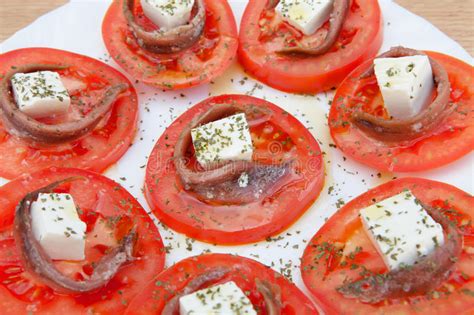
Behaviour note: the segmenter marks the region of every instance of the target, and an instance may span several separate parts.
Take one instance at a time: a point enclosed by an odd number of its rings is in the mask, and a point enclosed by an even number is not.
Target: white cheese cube
[[[30,117],[36,118],[40,118],[58,114],[63,114],[67,112],[71,102],[69,94],[64,86],[58,73],[49,71],[42,71],[30,73],[17,73],[11,79],[13,94],[19,109]]]
[[[333,9],[333,4],[334,0],[281,0],[278,4],[275,9],[283,18],[286,21],[291,25],[300,30],[306,35],[310,35],[314,33],[328,20]]]
[[[163,30],[168,30],[186,24],[190,19],[195,0],[141,0],[141,4],[145,15],[147,17],[155,24]]]
[[[251,302],[241,289],[232,281],[226,283],[210,287],[179,298],[180,310],[180,315],[251,315],[255,315],[257,314]]]
[[[406,191],[370,206],[360,211],[360,215],[366,231],[370,238],[382,257],[388,269],[393,270],[403,266],[409,266],[414,264],[421,258],[427,255],[434,250],[436,246],[441,246],[444,242],[443,227],[435,221],[419,203],[410,191]]]
[[[191,130],[192,139],[198,162],[203,166],[209,165],[214,162],[227,161],[234,161],[243,160],[252,161],[253,147],[248,123],[246,119],[245,114],[241,113],[218,120]]]
[[[376,78],[382,94],[386,110],[391,117],[398,119],[404,119],[412,117],[418,114],[428,102],[434,88],[434,83],[432,69],[428,56],[408,56],[410,57],[390,58],[378,58],[374,60]]]
[[[79,217],[72,196],[68,194],[59,194],[54,193],[50,194],[39,194],[37,200],[31,204],[31,210],[33,234],[50,258],[54,260],[81,260],[85,259],[85,234],[87,226]]]

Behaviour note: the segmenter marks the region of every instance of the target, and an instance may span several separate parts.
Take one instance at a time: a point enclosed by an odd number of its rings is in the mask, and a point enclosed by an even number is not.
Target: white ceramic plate
[[[148,209],[141,190],[144,180],[147,158],[157,140],[171,122],[188,108],[211,95],[231,93],[249,94],[266,99],[284,108],[298,118],[313,134],[321,144],[321,149],[325,151],[326,183],[319,199],[295,225],[272,240],[249,245],[229,247],[214,246],[189,239],[158,224],[166,246],[171,250],[166,260],[167,267],[186,257],[197,255],[204,251],[234,253],[255,259],[272,267],[291,279],[306,292],[300,276],[299,265],[306,244],[323,224],[337,209],[338,200],[348,201],[371,188],[383,183],[395,176],[399,177],[416,176],[449,183],[473,194],[474,153],[454,163],[434,171],[410,174],[383,174],[350,160],[343,161],[343,156],[339,150],[329,146],[331,142],[326,120],[332,93],[323,93],[316,96],[301,96],[284,93],[265,86],[248,77],[243,85],[238,82],[247,77],[239,65],[235,64],[214,83],[178,92],[164,92],[139,84],[135,86],[139,95],[140,105],[140,123],[135,143],[118,163],[107,171],[106,175],[124,186]],[[109,56],[102,41],[101,30],[102,19],[111,1],[89,0],[73,0],[64,6],[41,17],[31,25],[23,29],[1,44],[0,51],[4,52],[23,47],[51,47],[75,52],[99,59],[122,71]],[[443,52],[473,64],[473,59],[461,46],[423,19],[411,13],[389,0],[380,0],[385,26],[384,41],[381,51],[397,45]],[[247,1],[229,0],[239,24]],[[331,186],[335,187],[330,195],[327,189]],[[183,92],[185,97],[179,97]]]

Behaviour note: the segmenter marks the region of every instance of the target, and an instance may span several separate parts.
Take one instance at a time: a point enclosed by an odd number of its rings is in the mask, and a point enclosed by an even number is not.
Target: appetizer
[[[131,299],[138,294],[146,283],[163,269],[165,251],[159,232],[145,211],[131,195],[118,184],[100,175],[84,170],[60,168],[51,168],[29,175],[24,175],[0,188],[0,308],[3,314],[47,313],[52,314],[104,314],[123,313]]]
[[[110,7],[103,21],[102,31],[105,44],[110,54],[120,66],[138,81],[164,89],[180,89],[206,83],[219,76],[230,66],[235,57],[238,44],[238,38],[235,20],[231,9],[226,0],[115,0]]]
[[[375,59],[362,64],[338,87],[329,116],[329,124],[332,137],[339,148],[346,154],[363,163],[383,171],[405,172],[427,170],[442,166],[454,161],[471,152],[474,145],[474,86],[473,67],[452,57],[432,52],[423,52],[402,47],[395,47]]]
[[[336,87],[350,72],[364,61],[376,55],[382,43],[383,32],[381,12],[377,0],[250,0],[243,16],[240,29],[238,57],[245,69],[259,80],[279,90],[296,93],[316,93]]]
[[[448,184],[415,178],[405,178],[392,181],[369,191],[348,203],[326,222],[306,248],[302,261],[301,269],[304,282],[327,314],[467,314],[474,312],[474,270],[473,257],[474,231],[472,223],[474,216],[474,197]]]
[[[149,158],[146,172],[145,193],[148,203],[157,217],[164,223],[177,231],[199,240],[220,244],[248,243],[262,240],[285,229],[305,212],[318,196],[323,186],[324,170],[320,148],[310,132],[293,116],[267,101],[244,95],[223,95],[208,99],[191,108],[175,121],[160,138]]]
[[[28,48],[8,52],[0,55],[0,176],[11,179],[24,173],[32,172],[53,166],[60,167],[74,167],[101,172],[119,159],[131,145],[136,129],[138,102],[136,92],[128,80],[120,73],[99,61],[87,57],[64,51],[46,48]]]
[[[189,314],[254,315],[261,314],[277,315],[296,314],[302,315],[319,314],[310,300],[293,284],[283,276],[270,268],[250,259],[226,254],[207,254],[185,259],[160,274],[143,289],[144,294],[139,295],[133,300],[125,313],[126,315],[143,314],[160,314],[164,315]]]

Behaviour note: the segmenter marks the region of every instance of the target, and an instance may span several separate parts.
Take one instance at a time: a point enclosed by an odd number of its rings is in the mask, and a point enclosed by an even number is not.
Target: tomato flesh
[[[275,52],[285,47],[292,46],[303,39],[309,38],[287,23],[272,9],[266,9],[268,1],[258,0],[250,0],[243,16],[240,29],[238,57],[240,61],[247,71],[261,81],[272,87],[288,92],[301,93],[316,93],[336,87],[351,71],[364,61],[375,56],[381,46],[383,33],[382,18],[377,0],[353,0],[350,10],[340,35],[333,48],[326,54],[319,56],[298,56],[294,55],[284,56]],[[323,27],[314,34],[310,38],[318,38],[325,35],[330,23],[326,23]]]
[[[64,51],[46,48],[28,48],[8,52],[0,56],[0,76],[9,71],[11,67],[27,64],[67,64],[70,68],[58,71],[71,97],[71,106],[67,115],[39,120],[45,123],[53,124],[80,119],[83,115],[87,115],[104,95],[108,88],[117,84],[126,84],[130,87],[116,100],[110,112],[98,125],[95,129],[80,139],[57,145],[50,145],[32,144],[11,134],[0,121],[0,176],[10,179],[14,178],[24,173],[29,173],[53,166],[60,167],[74,167],[101,172],[116,162],[126,151],[132,143],[135,133],[138,114],[138,104],[136,92],[130,82],[120,73],[99,61],[87,57]]]
[[[281,291],[282,315],[300,315],[319,314],[310,300],[293,284],[281,275],[269,268],[251,259],[224,254],[209,254],[186,259],[176,264],[162,273],[147,285],[143,294],[134,299],[125,313],[126,315],[143,314],[160,314],[167,301],[186,286],[192,279],[206,272],[216,268],[227,268],[231,271],[222,279],[206,284],[207,287],[233,281],[244,291],[259,314],[266,314],[264,301],[262,296],[255,287],[255,280],[267,281],[279,287]]]
[[[280,108],[266,101],[249,96],[237,95],[224,95],[208,99],[193,107],[176,120],[166,131],[158,141],[149,159],[146,172],[145,189],[146,198],[152,210],[162,222],[174,229],[189,236],[203,241],[221,244],[238,244],[258,241],[275,234],[287,228],[307,210],[318,196],[323,186],[324,178],[324,169],[320,147],[307,129],[295,118]],[[284,182],[284,188],[260,200],[245,204],[216,204],[201,200],[183,188],[173,163],[174,147],[184,127],[196,116],[219,104],[232,104],[239,108],[254,106],[269,109],[274,113],[270,121],[256,128],[252,128],[251,132],[255,148],[254,156],[260,161],[277,161],[283,154],[291,152],[298,175],[296,180],[291,177]],[[189,163],[196,163],[191,155]]]
[[[303,255],[301,269],[304,282],[313,295],[327,314],[418,314],[426,313],[437,314],[458,314],[474,310],[472,295],[474,291],[474,266],[472,262],[474,254],[472,221],[474,217],[474,197],[450,185],[422,179],[405,178],[392,181],[371,190],[348,203],[329,219],[308,244]],[[375,305],[363,303],[357,300],[345,298],[335,290],[346,281],[354,281],[364,277],[364,270],[380,274],[388,272],[382,259],[363,228],[359,215],[361,209],[401,192],[409,188],[422,203],[442,209],[443,213],[457,225],[463,236],[463,252],[457,260],[455,270],[448,280],[435,291],[425,295],[411,296],[401,299],[392,299]]]
[[[25,175],[0,188],[0,214],[2,219],[0,223],[0,309],[11,314],[25,313],[33,308],[39,312],[52,313],[70,312],[81,313],[95,312],[104,313],[123,312],[130,300],[141,291],[143,285],[163,269],[165,250],[158,231],[144,210],[131,195],[116,183],[95,173],[76,169],[60,169],[52,168],[29,175]],[[134,254],[136,260],[124,266],[104,288],[87,294],[67,295],[57,293],[52,289],[40,283],[24,269],[13,236],[13,223],[16,205],[27,193],[43,187],[55,181],[76,176],[83,178],[58,187],[54,192],[69,193],[73,196],[76,205],[80,210],[80,218],[87,224],[86,247],[86,260],[77,262],[67,261],[54,261],[55,266],[64,274],[75,280],[84,280],[93,273],[93,266],[133,228],[137,229],[138,237]]]
[[[370,65],[372,61],[368,61],[355,70],[338,88],[330,111],[329,120],[331,135],[338,147],[346,154],[360,162],[382,171],[401,172],[410,172],[427,170],[443,166],[452,162],[471,152],[474,147],[474,84],[473,67],[452,57],[438,53],[427,52],[429,56],[435,59],[447,70],[451,84],[451,92],[450,101],[455,104],[456,108],[428,137],[405,143],[387,143],[371,138],[355,126],[350,119],[353,108],[360,106],[364,111],[383,117],[387,117],[379,88],[374,77],[361,80],[357,79]]]
[[[109,52],[116,62],[136,79],[147,84],[164,89],[180,89],[206,83],[222,74],[232,62],[236,54],[238,44],[236,24],[231,10],[226,0],[206,0],[206,23],[202,36],[193,46],[179,53],[167,54],[158,54],[147,51],[139,46],[122,13],[124,1],[114,1],[110,7],[103,21],[102,31],[105,44]],[[136,0],[134,16],[138,24],[150,31],[159,29],[143,13],[139,0]]]

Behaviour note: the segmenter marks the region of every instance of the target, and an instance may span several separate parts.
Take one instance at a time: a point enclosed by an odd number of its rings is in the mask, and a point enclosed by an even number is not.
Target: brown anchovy
[[[429,58],[433,73],[434,80],[437,86],[437,95],[434,101],[428,107],[412,118],[406,119],[386,119],[361,111],[354,111],[351,118],[355,125],[371,136],[379,140],[388,142],[395,141],[404,141],[413,140],[424,136],[430,133],[446,117],[455,109],[454,105],[449,107],[451,85],[445,68],[432,58]],[[425,53],[415,50],[402,47],[394,47],[377,58],[385,58],[390,57],[394,58],[407,56],[426,55]],[[361,75],[361,78],[365,78],[374,74],[374,66],[372,65],[370,69]]]
[[[437,209],[422,205],[432,217],[436,221],[442,225],[447,236],[443,245],[436,248],[433,252],[419,260],[415,265],[394,270],[384,274],[373,275],[358,281],[345,284],[336,290],[347,298],[355,298],[365,303],[375,304],[388,299],[393,299],[402,298],[413,295],[420,295],[428,293],[436,289],[449,277],[453,270],[457,259],[461,255],[462,249],[462,237],[456,226]]]
[[[281,0],[268,0],[266,7],[267,10],[273,9],[277,6],[280,1]]]
[[[302,179],[295,171],[292,160],[273,165],[266,165],[255,163],[254,167],[246,171],[246,184],[244,185],[241,178],[231,179],[224,182],[211,185],[196,185],[192,186],[192,190],[197,196],[199,200],[206,202],[212,202],[229,205],[234,204],[239,205],[248,204],[278,193],[284,192],[284,187],[290,183]]]
[[[345,21],[350,9],[350,0],[335,0],[333,5],[333,9],[330,18],[330,24],[329,29],[325,38],[321,44],[315,47],[312,47],[308,45],[302,45],[300,44],[294,47],[287,47],[277,52],[279,53],[286,54],[290,54],[294,53],[299,54],[315,56],[322,55],[328,52],[332,48],[339,37],[343,27]]]
[[[197,291],[201,288],[206,284],[210,282],[214,282],[219,280],[226,276],[231,271],[227,268],[216,268],[202,274],[198,276],[192,280],[184,287],[180,293],[176,295],[166,303],[162,311],[161,315],[173,315],[179,313],[179,299],[183,296],[190,294]]]
[[[138,43],[143,49],[156,53],[175,53],[190,47],[196,42],[197,42],[203,32],[206,19],[206,10],[204,0],[196,0],[195,7],[197,11],[195,15],[188,24],[187,24],[168,30],[147,31],[142,27],[136,23],[133,13],[135,4],[135,0],[123,0],[123,12],[129,26],[137,39]]]
[[[13,98],[11,91],[11,86],[10,79],[17,73],[26,73],[38,71],[59,70],[67,68],[67,66],[57,65],[35,64],[29,64],[27,65],[17,66],[5,74],[0,84],[0,101],[1,115],[4,123],[18,137],[36,142],[48,144],[56,144],[71,141],[79,138],[94,129],[104,116],[108,113],[118,96],[129,87],[125,84],[120,84],[110,87],[94,109],[84,117],[78,120],[52,125],[42,123],[29,116],[20,110]]]
[[[50,193],[58,186],[64,183],[79,179],[75,177],[59,181],[51,184],[45,187],[29,193],[20,201],[16,209],[14,224],[14,235],[16,244],[25,268],[30,273],[41,282],[58,292],[68,294],[81,293],[85,293],[97,290],[105,286],[115,275],[121,267],[128,262],[133,260],[133,251],[137,236],[136,232],[132,230],[129,234],[125,236],[119,245],[113,249],[96,264],[93,273],[89,279],[82,281],[76,281],[61,273],[54,265],[51,259],[44,251],[39,243],[34,236],[32,228],[32,220],[30,210],[31,205],[38,197],[39,193]]]
[[[222,183],[239,177],[242,173],[250,170],[255,167],[255,163],[247,161],[235,161],[224,163],[218,163],[202,172],[191,170],[186,166],[187,160],[185,155],[192,141],[191,130],[199,126],[226,117],[228,117],[240,111],[232,105],[228,104],[215,105],[205,113],[197,117],[188,125],[184,128],[175,146],[174,157],[174,162],[177,172],[185,186],[208,185],[206,186]],[[248,110],[250,115],[254,114],[258,110],[264,118],[272,114],[253,107]],[[261,122],[261,118],[253,121],[249,121],[249,124]]]
[[[264,299],[266,307],[267,315],[280,315],[282,306],[281,297],[281,291],[280,287],[275,284],[272,284],[264,280],[256,279],[255,283],[256,283],[257,290],[261,293]]]

